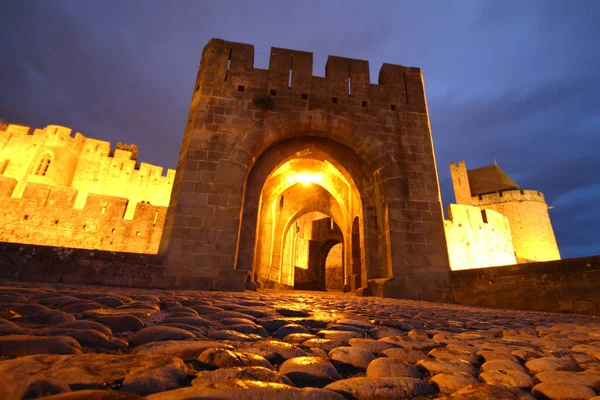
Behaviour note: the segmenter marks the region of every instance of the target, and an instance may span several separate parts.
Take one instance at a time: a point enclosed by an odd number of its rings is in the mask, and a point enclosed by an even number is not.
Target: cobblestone
[[[600,395],[600,318],[578,315],[489,309],[403,300],[356,297],[337,293],[265,291],[241,293],[149,290],[55,284],[0,283],[0,398],[7,400],[48,396],[59,399],[118,398],[182,399],[187,398],[274,398],[283,399],[402,398],[429,399],[445,397],[456,398],[591,398]]]

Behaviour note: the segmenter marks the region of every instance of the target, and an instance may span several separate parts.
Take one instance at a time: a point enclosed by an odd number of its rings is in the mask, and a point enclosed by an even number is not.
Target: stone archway
[[[345,147],[333,141],[316,137],[299,137],[279,142],[268,150],[257,160],[248,177],[242,215],[241,232],[238,247],[238,268],[251,264],[252,277],[268,287],[293,287],[293,274],[283,268],[282,257],[290,225],[306,213],[319,212],[329,217],[339,231],[339,241],[344,243],[343,265],[352,265],[351,243],[353,219],[357,215],[363,216],[371,213],[374,208],[373,183],[372,174],[366,174],[358,157]],[[377,246],[379,231],[376,218],[370,218],[371,225],[364,224],[354,236],[355,242],[364,253],[374,256],[370,266],[367,259],[360,260],[355,268],[359,271],[357,281],[366,284],[367,275],[378,272]],[[325,289],[324,271],[319,277],[319,287]],[[369,237],[376,245],[364,250]],[[313,248],[310,253],[317,259],[318,249]],[[316,246],[317,239],[310,238],[311,245]],[[341,280],[347,284],[349,277],[344,276]],[[324,265],[325,259],[318,261]]]
[[[329,193],[340,205],[344,229],[344,260],[352,289],[364,288],[360,292],[416,298],[439,297],[438,283],[443,283],[449,270],[438,183],[421,70],[415,68],[384,64],[379,73],[379,84],[370,83],[368,62],[329,56],[324,77],[312,76],[312,53],[272,48],[269,70],[253,68],[253,46],[214,39],[205,46],[194,88],[160,249],[167,273],[181,280],[195,277],[200,287],[216,290],[242,290],[248,276],[253,275],[262,194],[273,172],[289,161],[309,159],[331,165],[353,188],[347,194],[334,189]],[[352,227],[358,216],[358,238]],[[267,197],[270,204],[276,204],[276,197]],[[346,199],[356,199],[349,208]],[[292,58],[295,72],[289,71]]]

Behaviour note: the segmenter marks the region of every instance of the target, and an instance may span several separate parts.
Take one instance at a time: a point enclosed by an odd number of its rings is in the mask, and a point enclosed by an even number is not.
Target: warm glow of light
[[[320,173],[295,173],[288,176],[286,180],[288,184],[292,185],[296,183],[301,183],[305,185],[308,185],[312,183],[321,184],[323,181],[323,175]]]

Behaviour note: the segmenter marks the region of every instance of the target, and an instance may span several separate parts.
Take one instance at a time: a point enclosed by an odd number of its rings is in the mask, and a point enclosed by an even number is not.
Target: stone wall
[[[130,151],[116,149],[112,150],[109,142],[88,138],[79,133],[73,134],[71,129],[60,126],[50,125],[43,129],[32,130],[28,127],[10,124],[0,134],[0,176],[16,179],[17,183],[11,196],[20,198],[28,182],[33,182],[73,188],[78,191],[75,207],[82,208],[89,193],[127,198],[131,201],[125,218],[132,218],[137,203],[144,202],[165,207],[169,205],[171,190],[176,171],[168,169],[163,176],[163,167],[140,163],[133,159]],[[44,155],[51,155],[51,162],[45,175],[36,174],[37,166]]]
[[[52,125],[45,128],[32,130],[27,126],[7,125],[0,133],[0,241],[82,248],[147,253],[157,253],[175,172],[171,169],[163,176],[163,168],[144,163],[138,164],[130,151],[116,149],[112,150],[109,142],[87,138],[79,133],[73,135],[71,129]],[[51,160],[44,174],[39,173],[38,167],[45,158]]]
[[[17,280],[32,282],[59,282],[64,283],[146,288],[159,288],[205,290],[240,291],[245,290],[245,281],[234,280],[232,274],[223,273],[200,277],[189,274],[185,276],[170,275],[165,267],[164,257],[159,255],[78,249],[0,242],[0,279]]]
[[[144,203],[137,203],[132,219],[124,219],[129,199],[110,196],[89,194],[82,209],[73,208],[78,193],[76,189],[29,182],[25,187],[21,198],[10,197],[10,188],[16,185],[15,179],[0,176],[0,241],[42,245],[130,252],[135,253],[157,253],[167,208]]]
[[[488,307],[560,312],[567,312],[600,315],[600,256],[573,259],[451,272],[449,282],[434,288],[444,292],[446,301],[462,304]],[[200,290],[243,290],[245,286],[224,272],[212,277],[171,275],[165,267],[163,256],[143,254],[121,253],[6,243],[0,243],[0,278],[33,282],[56,282],[150,288],[182,288]],[[386,287],[385,282],[373,282],[373,295],[400,298],[415,297],[395,287]],[[394,289],[391,293],[378,292],[377,288],[384,290]]]
[[[451,268],[453,270],[457,270],[517,264],[508,219],[500,213],[490,210],[484,210],[473,206],[450,204],[448,208],[449,220],[445,220],[445,229]]]
[[[453,271],[450,276],[450,285],[455,302],[462,304],[501,308],[578,313],[600,315],[600,256],[589,257],[480,269]]]
[[[507,217],[510,223],[512,238],[518,262],[545,261],[560,260],[560,254],[548,211],[548,206],[542,193],[534,190],[511,190],[472,197],[472,204],[484,209],[496,211]]]

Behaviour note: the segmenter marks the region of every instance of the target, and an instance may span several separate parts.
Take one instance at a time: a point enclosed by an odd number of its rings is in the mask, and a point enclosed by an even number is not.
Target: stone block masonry
[[[57,246],[143,253],[157,253],[175,172],[169,169],[163,176],[163,168],[145,163],[138,163],[130,150],[112,149],[109,142],[88,138],[65,127],[51,125],[43,129],[32,130],[28,127],[10,124],[0,131],[0,241]]]
[[[421,69],[384,63],[380,71],[378,84],[370,84],[368,61],[329,56],[324,77],[312,76],[313,53],[272,47],[269,68],[265,70],[253,67],[254,49],[251,45],[212,39],[204,48],[194,89],[161,245],[173,274],[193,273],[199,276],[210,276],[221,271],[237,271],[240,279],[245,279],[244,272],[256,277],[257,226],[262,226],[259,210],[263,188],[271,173],[290,159],[320,157],[336,167],[357,193],[356,207],[350,207],[343,225],[352,228],[353,217],[358,219],[354,245],[350,243],[349,232],[344,232],[347,242],[346,251],[357,248],[354,269],[347,261],[345,276],[356,280],[355,288],[366,288],[370,279],[403,277],[398,283],[409,289],[403,294],[418,298],[423,294],[416,289],[428,286],[432,279],[446,280],[449,268],[437,175]],[[345,254],[345,260],[353,259],[351,254]]]
[[[562,260],[458,271],[452,271],[450,283],[455,303],[499,308],[520,309],[600,315],[600,256]]]
[[[80,209],[73,207],[78,192],[74,189],[30,182],[26,186],[21,199],[0,194],[0,241],[7,242],[76,248],[93,249],[140,253],[157,253],[167,208],[138,202],[132,219],[124,219],[129,199],[93,194],[88,195],[84,206]],[[13,179],[0,176],[0,188],[15,184]]]

